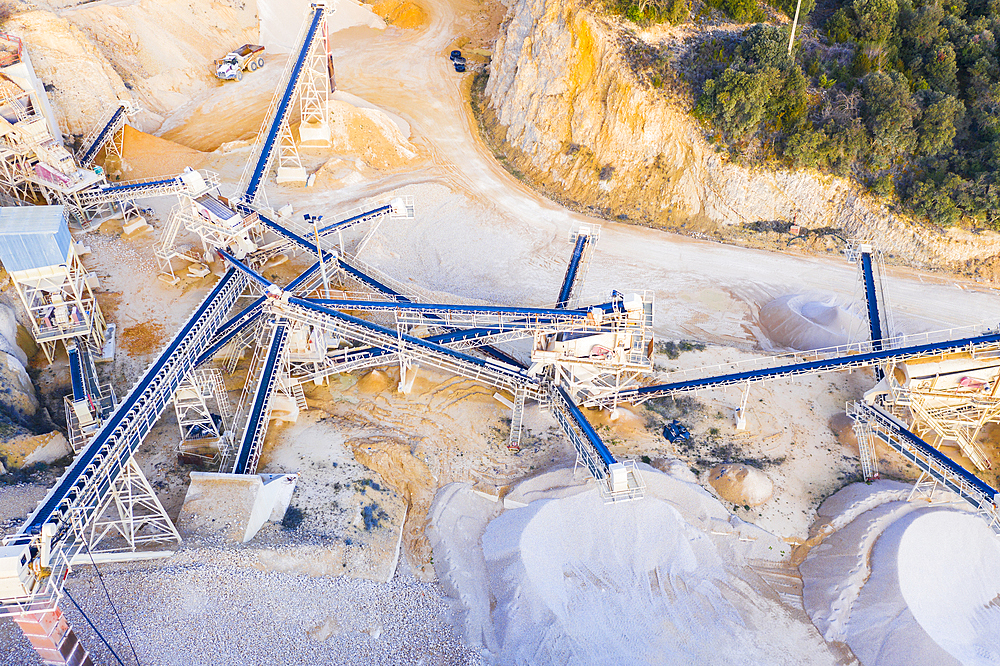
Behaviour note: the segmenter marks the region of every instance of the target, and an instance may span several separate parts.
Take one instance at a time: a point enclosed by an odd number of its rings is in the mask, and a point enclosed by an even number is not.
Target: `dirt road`
[[[415,175],[388,177],[380,187],[398,186],[414,178],[424,182],[416,189],[418,217],[412,222],[385,228],[365,258],[393,275],[461,296],[540,304],[550,302],[556,293],[570,249],[567,236],[582,223],[600,223],[604,227],[584,293],[585,300],[602,298],[612,289],[654,289],[657,297],[657,324],[660,334],[697,337],[717,342],[755,343],[756,309],[776,296],[804,291],[833,292],[847,302],[858,294],[857,270],[840,256],[811,257],[747,249],[589,218],[562,208],[527,188],[503,169],[480,141],[464,95],[462,76],[451,69],[446,53],[456,38],[473,30],[479,8],[467,8],[451,0],[428,0],[429,25],[419,31],[354,29],[335,35],[338,86],[406,119],[413,129],[413,141],[428,150],[432,163]],[[1000,319],[1000,299],[995,291],[937,276],[892,272],[888,290],[896,319],[905,331],[942,328]]]

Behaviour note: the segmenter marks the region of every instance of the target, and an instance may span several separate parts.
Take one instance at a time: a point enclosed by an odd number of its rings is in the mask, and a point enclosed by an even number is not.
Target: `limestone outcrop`
[[[1000,234],[931,229],[900,218],[845,180],[805,171],[751,169],[733,164],[704,139],[701,129],[688,113],[688,105],[640,83],[623,57],[620,45],[626,28],[573,0],[513,0],[496,43],[485,91],[488,106],[486,124],[510,148],[505,159],[548,192],[565,198],[610,218],[627,219],[648,225],[697,231],[760,221],[794,221],[806,228],[837,227],[845,237],[878,238],[883,249],[910,264],[944,266],[973,259],[984,259],[1000,253]]]

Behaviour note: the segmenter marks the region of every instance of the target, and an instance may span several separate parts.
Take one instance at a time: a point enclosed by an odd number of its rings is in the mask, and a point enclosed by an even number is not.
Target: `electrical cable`
[[[110,596],[102,575],[100,571],[85,539],[82,540],[100,581],[102,587],[121,628],[135,660],[136,666],[141,666],[137,653],[114,603]]]
[[[96,632],[98,636],[117,661],[120,666],[124,666],[122,661],[100,631],[94,624],[80,606],[70,594],[69,589],[65,587],[62,589],[66,596],[80,613],[89,626]]]

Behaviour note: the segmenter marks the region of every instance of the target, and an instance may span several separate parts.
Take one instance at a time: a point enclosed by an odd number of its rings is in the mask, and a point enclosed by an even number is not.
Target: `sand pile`
[[[800,350],[818,349],[846,344],[867,330],[861,319],[840,305],[836,296],[820,294],[793,294],[780,297],[762,306],[759,313],[759,322],[764,332],[776,346]]]
[[[258,0],[256,6],[260,21],[259,43],[265,46],[268,51],[276,53],[289,53],[297,43],[299,33],[307,15],[307,10],[311,4],[310,0]],[[385,21],[373,12],[371,7],[355,0],[339,0],[335,11],[328,20],[330,33],[353,27],[362,26],[377,29],[384,29],[386,25]]]
[[[138,0],[126,3],[81,3],[75,7],[62,10],[59,15],[49,11],[32,11],[19,15],[11,22],[10,29],[24,38],[41,79],[56,88],[50,93],[63,131],[74,134],[86,134],[117,99],[134,98],[149,112],[141,120],[144,130],[157,127],[165,114],[220,85],[214,74],[214,60],[243,43],[257,41],[258,26],[254,3],[195,0]]]
[[[1000,594],[1000,542],[984,521],[967,510],[964,503],[930,506],[921,502],[905,502],[910,487],[893,482],[878,482],[869,487],[855,483],[827,500],[819,513],[829,517],[834,532],[812,550],[800,567],[804,584],[803,596],[806,609],[827,640],[845,641],[865,666],[984,664],[1000,663],[1000,611],[995,600]]]
[[[132,180],[162,176],[171,176],[181,173],[186,167],[201,168],[205,162],[206,154],[174,142],[144,133],[129,126],[125,127],[124,157],[121,176],[122,180]]]
[[[738,505],[758,506],[768,501],[773,495],[774,485],[770,478],[760,470],[741,463],[728,463],[713,467],[709,473],[709,483],[720,495],[724,499]]]
[[[387,24],[406,29],[414,29],[423,25],[427,20],[427,13],[418,5],[408,0],[375,0],[371,7],[374,12],[385,20]]]
[[[70,20],[48,11],[37,10],[17,14],[4,29],[23,39],[37,75],[47,86],[46,92],[52,104],[57,121],[64,133],[86,135],[110,107],[117,103],[117,99],[131,99],[132,95],[119,74],[86,32],[82,30]]]
[[[444,588],[459,601],[467,640],[483,646],[492,662],[583,664],[606,663],[704,663],[833,664],[836,660],[806,618],[783,604],[748,566],[748,559],[779,561],[782,541],[728,514],[721,504],[689,480],[644,467],[642,471],[649,492],[641,502],[605,505],[594,484],[563,469],[531,479],[531,491],[519,494],[529,505],[501,512],[500,505],[475,495],[468,486],[453,484],[442,489],[432,509],[430,535],[434,547],[435,567]]]
[[[368,165],[380,170],[394,169],[404,165],[417,156],[416,149],[404,135],[397,123],[387,114],[377,109],[356,106],[347,102],[332,99],[329,103],[329,113],[331,129],[331,150],[336,153],[358,155]]]

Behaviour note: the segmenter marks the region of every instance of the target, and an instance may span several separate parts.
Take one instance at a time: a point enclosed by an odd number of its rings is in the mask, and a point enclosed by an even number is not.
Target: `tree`
[[[847,8],[841,7],[827,20],[826,29],[828,35],[833,42],[843,43],[852,41],[855,30],[855,25],[851,15]]]
[[[933,156],[952,146],[957,132],[956,125],[964,116],[965,110],[964,103],[952,96],[948,95],[927,106],[923,113],[920,124],[917,151],[922,156]]]
[[[874,72],[863,79],[866,122],[874,143],[872,154],[875,162],[880,165],[900,152],[908,152],[912,147],[916,138],[913,129],[913,112],[916,107],[909,90],[909,83],[899,71],[893,71],[889,73]]]
[[[769,102],[767,113],[768,118],[774,122],[776,128],[783,131],[787,131],[805,119],[808,109],[809,99],[807,90],[808,82],[801,68],[796,64],[788,69],[781,88],[777,93],[771,95]]]
[[[704,116],[714,119],[716,126],[735,140],[741,140],[757,131],[765,113],[777,71],[770,68],[761,71],[749,72],[731,68],[724,71],[720,77],[706,82],[703,94],[698,106],[698,112]]]
[[[898,8],[896,0],[854,0],[853,9],[857,18],[858,40],[863,43],[884,44],[888,42],[896,25]]]
[[[788,36],[778,27],[765,24],[755,24],[747,29],[743,35],[743,40],[738,49],[740,56],[750,63],[753,69],[762,69],[766,67],[773,67],[779,69],[784,69],[790,66],[793,62],[787,51]]]
[[[957,77],[957,68],[954,47],[949,43],[945,43],[934,50],[924,67],[927,80],[933,89],[952,94],[956,93]]]

